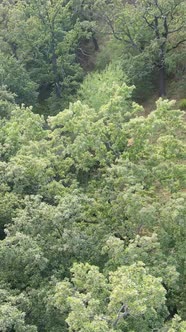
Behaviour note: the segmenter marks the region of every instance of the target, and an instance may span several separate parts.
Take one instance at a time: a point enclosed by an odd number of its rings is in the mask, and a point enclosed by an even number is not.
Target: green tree
[[[53,113],[58,113],[56,112],[65,107],[72,98],[80,84],[83,72],[77,60],[76,53],[80,38],[91,35],[87,30],[88,23],[84,25],[75,15],[70,1],[57,0],[53,1],[34,0],[30,1],[25,0],[8,3],[5,1],[1,4],[2,14],[1,24],[2,30],[1,36],[2,46],[2,84],[6,84],[10,89],[18,95],[17,100],[19,102],[35,105],[37,96],[39,91],[39,102],[50,97],[49,101],[51,109],[55,101],[56,105],[53,108]],[[10,73],[7,78],[5,73]]]
[[[185,28],[185,18],[186,8],[184,0],[154,0],[128,1],[124,2],[119,0],[112,2],[104,2],[104,9],[102,14],[110,28],[113,35],[123,46],[129,60],[125,60],[125,67],[131,79],[132,72],[134,78],[143,78],[149,73],[152,75],[153,70],[158,73],[159,79],[159,90],[160,96],[166,96],[166,79],[169,59],[176,49],[181,47],[182,44],[186,41]]]
[[[165,302],[165,295],[166,291],[162,287],[160,279],[152,277],[145,268],[141,262],[127,267],[121,266],[107,277],[100,273],[97,267],[86,264],[75,264],[71,270],[72,275],[71,282],[67,281],[57,283],[54,296],[51,302],[62,312],[69,312],[66,321],[69,327],[69,331],[96,331],[121,331],[124,329],[127,331],[136,330],[137,325],[145,331],[150,331],[157,323],[157,318],[164,306]]]
[[[12,292],[6,290],[1,287],[0,292],[1,297],[0,298],[0,328],[2,332],[14,331],[19,332],[37,332],[37,330],[36,326],[28,325],[26,324],[25,319],[25,313],[23,309],[24,307],[28,306],[28,299],[26,299],[24,295],[18,296]]]
[[[23,102],[27,105],[35,104],[37,99],[38,94],[37,90],[38,88],[38,84],[33,81],[30,77],[30,76],[23,63],[15,58],[16,57],[11,56],[8,54],[4,54],[0,51],[0,60],[1,64],[0,73],[0,85],[3,86],[7,86],[10,91],[14,94],[14,97],[17,103],[23,103]]]
[[[0,286],[7,295],[0,310],[7,313],[8,320],[2,316],[2,322],[6,328],[20,332],[24,325],[42,332],[79,331],[139,331],[151,332],[155,328],[166,332],[170,329],[183,329],[185,324],[185,235],[185,129],[184,112],[175,109],[174,102],[159,99],[155,110],[145,117],[143,108],[130,100],[133,89],[122,82],[123,77],[120,67],[110,66],[101,74],[96,73],[87,77],[78,95],[83,99],[69,105],[68,109],[46,120],[28,108],[16,106],[12,95],[3,87],[1,94],[6,111],[0,122],[1,161],[0,166],[0,195],[1,201],[0,217],[2,236],[0,243],[0,257],[2,268],[0,272]],[[17,321],[22,323],[21,328],[10,325]]]

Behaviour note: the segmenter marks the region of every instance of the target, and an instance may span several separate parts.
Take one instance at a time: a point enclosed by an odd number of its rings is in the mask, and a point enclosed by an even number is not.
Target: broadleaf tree
[[[184,297],[186,287],[185,280],[185,129],[184,112],[177,110],[174,103],[159,98],[156,109],[146,116],[142,107],[132,101],[132,92],[135,87],[129,87],[124,83],[121,68],[110,66],[102,73],[95,73],[87,77],[79,93],[80,99],[55,116],[45,117],[32,113],[32,108],[16,105],[10,92],[4,88],[1,90],[3,115],[0,120],[0,139],[1,153],[0,168],[1,226],[0,257],[2,268],[0,272],[0,282],[2,298],[0,306],[0,328],[3,332],[40,331],[48,332],[73,331],[140,331],[149,332],[153,330],[165,331],[184,330],[186,313]],[[98,98],[94,100],[96,88]]]

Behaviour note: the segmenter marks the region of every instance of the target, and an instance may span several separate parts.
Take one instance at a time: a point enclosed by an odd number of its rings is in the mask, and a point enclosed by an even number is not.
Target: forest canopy
[[[185,187],[186,183],[185,146],[185,135],[186,131],[184,105],[185,69],[185,1],[177,0],[108,1],[20,0],[1,2],[0,63],[0,236],[0,332],[186,332],[186,220]],[[169,100],[165,95],[181,69],[184,74],[177,84],[179,100]],[[159,80],[163,76],[166,88],[149,111],[145,104],[150,96],[154,98],[162,87]],[[140,105],[139,100],[143,100],[144,107]]]

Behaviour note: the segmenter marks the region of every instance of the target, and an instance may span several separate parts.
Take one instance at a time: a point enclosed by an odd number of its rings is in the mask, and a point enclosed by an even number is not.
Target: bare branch
[[[159,17],[155,16],[155,21],[154,28],[156,35],[157,39],[160,39],[160,35],[158,25],[158,18]]]
[[[165,15],[164,17],[164,30],[163,37],[167,38],[169,33],[167,21],[167,17]]]
[[[61,238],[63,236],[62,232],[59,227],[55,225],[56,228]]]
[[[147,16],[143,15],[143,18],[148,26],[153,30],[154,30],[154,24],[149,22],[146,17]]]
[[[183,29],[183,25],[178,28],[170,31],[167,33],[169,34],[181,31]]]
[[[130,313],[129,314],[128,306],[124,304],[123,306],[122,304],[122,306],[118,312],[117,317],[113,324],[113,327],[117,325],[118,321],[122,318],[126,318]]]
[[[129,28],[127,26],[127,30],[126,35],[129,39],[128,43],[129,43],[133,46],[131,47],[138,48],[137,44],[135,43],[131,35]]]
[[[81,53],[85,56],[90,57],[91,55],[87,53],[81,48],[80,47],[76,49],[79,50],[80,50]]]
[[[158,3],[158,0],[154,0],[154,3],[156,7],[157,7],[160,12],[161,15],[163,15],[162,9],[161,8]]]
[[[105,16],[106,20],[111,29],[113,34],[116,39],[122,41],[122,38],[118,36],[118,34],[119,33],[115,32],[115,30],[112,23],[111,19],[106,15]]]
[[[173,50],[174,49],[178,48],[177,47],[185,42],[186,42],[186,39],[184,39],[180,41],[179,42],[169,49],[168,48],[167,53]]]

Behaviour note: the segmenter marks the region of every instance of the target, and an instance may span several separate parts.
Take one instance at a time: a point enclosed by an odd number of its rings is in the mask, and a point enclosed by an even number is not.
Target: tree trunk
[[[159,91],[160,97],[166,96],[166,75],[165,58],[165,54],[164,45],[162,45],[160,49],[160,53],[159,66],[158,65],[159,69]]]
[[[52,58],[51,57],[52,63],[52,69],[54,77],[55,92],[58,99],[59,98],[61,97],[61,92],[60,81],[58,73],[57,62],[57,56],[55,50],[55,40],[53,30],[52,33],[52,40],[51,44]]]
[[[59,99],[61,97],[61,93],[60,84],[57,71],[57,58],[55,52],[52,55],[52,64],[53,72],[55,79],[54,83],[55,85],[55,89],[56,95]]]
[[[161,66],[159,69],[159,91],[160,97],[166,96],[166,74],[165,67],[166,66],[162,65]]]
[[[98,51],[99,49],[99,45],[97,40],[95,36],[93,35],[92,34],[92,39],[94,46],[95,51]]]

